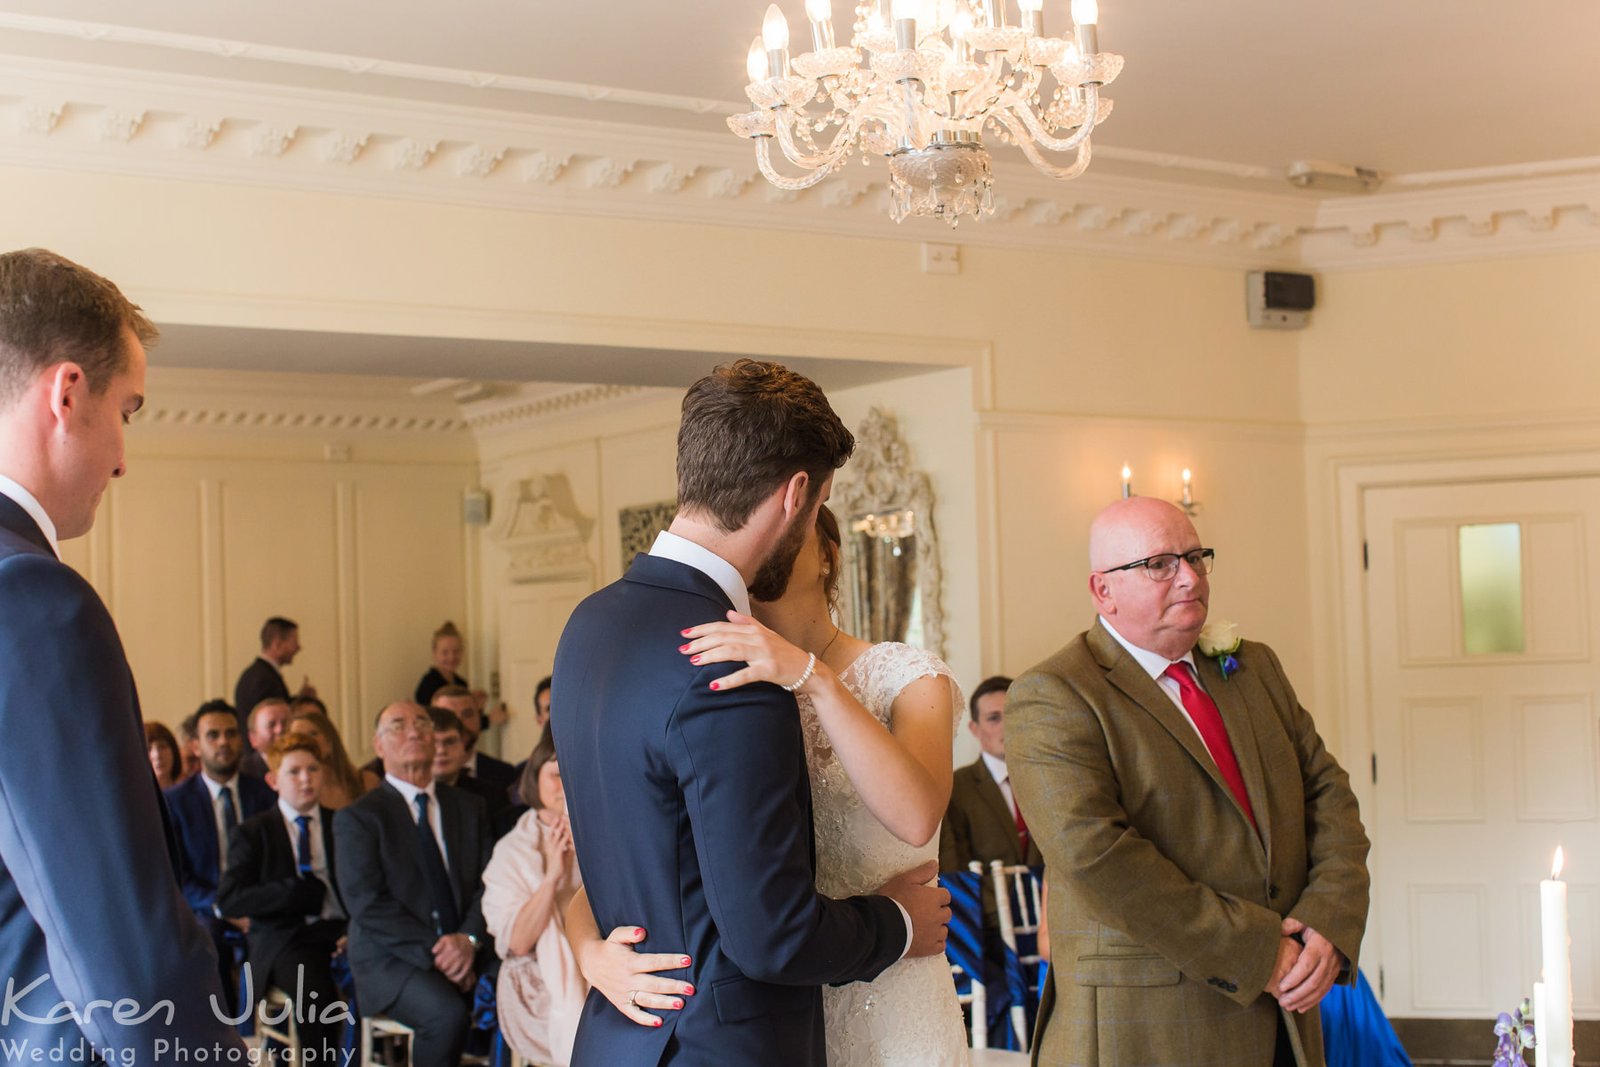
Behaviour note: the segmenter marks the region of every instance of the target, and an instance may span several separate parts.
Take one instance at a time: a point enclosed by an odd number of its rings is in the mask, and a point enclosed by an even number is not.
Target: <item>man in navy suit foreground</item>
[[[274,807],[276,796],[263,779],[241,773],[242,741],[234,708],[222,699],[204,703],[194,717],[202,771],[167,790],[165,796],[174,822],[182,858],[181,890],[200,924],[210,934],[219,957],[219,971],[230,1017],[238,1014],[238,977],[234,962],[235,949],[244,949],[247,921],[225,919],[217,906],[218,887],[229,862],[228,847],[230,836],[240,823]]]
[[[151,1065],[203,1050],[218,1059],[244,1054],[240,1039],[212,1008],[221,998],[215,954],[181,896],[171,861],[175,846],[147,757],[137,693],[114,623],[94,589],[59,559],[57,541],[86,534],[108,481],[125,473],[123,424],[143,403],[146,345],[157,337],[153,325],[109,281],[48,251],[33,249],[0,255],[0,606],[0,732],[7,740],[0,748],[0,980],[7,984],[0,1016],[0,1055],[14,1062],[83,1062],[87,1044],[112,1063]]]
[[[572,1067],[663,1064],[821,1067],[826,1062],[820,985],[872,979],[901,957],[943,950],[948,893],[898,878],[876,895],[834,901],[816,893],[811,796],[796,699],[777,685],[754,684],[719,693],[712,688],[741,664],[696,665],[678,652],[682,630],[780,595],[837,470],[851,454],[854,441],[815,383],[776,364],[739,360],[696,382],[685,398],[678,440],[679,513],[648,554],[637,557],[626,576],[582,602],[564,630],[555,660],[552,719],[579,860],[600,930],[638,923],[646,932],[644,951],[685,953],[683,976],[693,989],[676,1012],[673,997],[641,992],[617,1008],[593,991],[584,1006]],[[630,1014],[641,1006],[665,1011],[661,1025],[645,1027]]]

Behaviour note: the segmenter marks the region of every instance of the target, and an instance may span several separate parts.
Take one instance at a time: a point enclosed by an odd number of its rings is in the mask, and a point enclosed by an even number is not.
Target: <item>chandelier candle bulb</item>
[[[1567,885],[1560,877],[1564,861],[1563,849],[1557,847],[1550,879],[1540,881],[1541,931],[1544,1013],[1539,1062],[1544,1067],[1573,1067],[1573,1025]]]
[[[1072,0],[1071,10],[1076,29],[1077,44],[1082,55],[1086,57],[1094,55],[1099,51],[1097,36],[1098,8],[1097,0]]]
[[[1018,0],[1018,5],[1022,15],[1023,28],[1031,35],[1037,37],[1044,37],[1043,20],[1043,0]]]
[[[761,37],[754,37],[747,54],[747,74],[751,83],[756,83],[764,80],[768,75],[766,54]]]
[[[831,5],[829,0],[806,0],[806,12],[811,24],[814,51],[819,53],[835,48],[835,38],[831,18]]]
[[[786,77],[789,72],[788,54],[789,38],[789,27],[786,19],[776,4],[770,4],[763,19],[762,40],[766,52],[769,77],[776,79]]]
[[[985,0],[984,11],[986,23],[989,28],[1001,28],[1004,24],[1004,0]]]

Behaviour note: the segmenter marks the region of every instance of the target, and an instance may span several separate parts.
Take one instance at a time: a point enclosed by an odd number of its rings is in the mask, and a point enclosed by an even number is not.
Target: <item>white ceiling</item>
[[[1192,157],[1279,172],[1296,159],[1322,159],[1411,174],[1595,157],[1600,151],[1600,2],[1587,0],[1409,0],[1102,0],[1101,47],[1127,56],[1127,69],[1111,91],[1117,109],[1096,140],[1097,148]],[[278,0],[140,0],[0,0],[0,53],[368,93],[530,112],[721,131],[724,108],[697,114],[680,106],[586,102],[557,93],[518,91],[325,69],[298,61],[278,62],[199,51],[222,41],[737,104],[742,98],[744,51],[765,9],[761,0],[385,0]],[[87,38],[75,21],[165,34],[155,44]],[[1068,0],[1047,0],[1046,23],[1061,32]],[[806,38],[801,0],[784,3],[799,40]],[[838,23],[848,23],[847,0],[833,0]]]

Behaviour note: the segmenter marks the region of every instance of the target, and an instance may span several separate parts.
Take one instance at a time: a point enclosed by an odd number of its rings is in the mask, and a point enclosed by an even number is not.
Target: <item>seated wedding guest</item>
[[[414,1029],[411,1061],[415,1067],[449,1067],[459,1062],[471,1022],[471,999],[486,934],[481,908],[481,876],[492,852],[485,811],[478,798],[433,781],[433,722],[424,708],[408,701],[385,706],[376,722],[374,744],[386,770],[385,783],[335,815],[334,828],[339,862],[338,885],[350,917],[348,955],[362,1012],[382,1013]]]
[[[437,705],[428,709],[434,727],[435,751],[433,770],[435,781],[464,790],[476,796],[483,801],[492,826],[501,811],[511,803],[511,797],[503,790],[494,788],[465,772],[464,768],[467,757],[462,720],[455,712]]]
[[[266,750],[267,782],[278,794],[277,806],[243,821],[231,836],[228,865],[218,890],[218,906],[225,917],[248,920],[250,991],[258,1002],[271,987],[283,990],[291,1000],[301,1045],[316,1064],[336,1064],[349,1011],[339,1010],[340,999],[331,962],[344,948],[346,915],[336,889],[336,854],[332,829],[333,812],[318,803],[324,773],[322,753],[316,741],[307,735],[289,732],[273,741]]]
[[[458,716],[462,725],[462,738],[465,748],[464,773],[500,793],[504,799],[500,806],[510,802],[518,780],[518,772],[512,765],[485,753],[481,753],[476,749],[484,727],[481,708],[474,694],[461,686],[445,686],[433,695],[432,706],[447,709]],[[498,809],[491,805],[491,815]]]
[[[498,976],[496,1007],[502,1036],[514,1050],[533,1062],[569,1067],[574,1039],[587,990],[564,933],[564,913],[581,880],[573,850],[556,752],[547,730],[532,753],[518,788],[528,810],[496,847],[484,875],[483,914],[503,962]]]
[[[183,779],[183,762],[178,743],[171,730],[160,722],[145,722],[144,730],[150,764],[159,785],[163,790],[176,785]]]
[[[311,737],[318,745],[322,755],[323,775],[321,794],[321,805],[334,810],[344,808],[371,788],[350,759],[337,728],[325,713],[303,704],[291,716],[287,730]]]
[[[268,768],[263,753],[286,729],[290,718],[291,708],[289,702],[280,698],[272,697],[260,702],[250,711],[247,722],[249,749],[241,761],[241,771],[265,778]]]
[[[277,798],[262,779],[238,773],[243,747],[235,709],[222,699],[204,703],[194,717],[202,771],[165,792],[182,858],[181,890],[202,928],[212,935],[230,1015],[237,1015],[237,977],[233,967],[235,945],[242,945],[245,922],[224,920],[216,906],[217,887],[228,860],[229,835],[242,821],[271,808]]]
[[[200,772],[200,762],[196,732],[197,715],[191,714],[180,721],[178,733],[182,768],[180,780],[185,780]]]
[[[264,623],[260,633],[260,653],[241,674],[236,684],[234,705],[240,718],[241,732],[248,729],[243,717],[263,700],[273,697],[287,701],[291,695],[282,673],[283,668],[289,666],[300,651],[298,625],[290,619],[274,616]],[[304,676],[297,695],[316,695],[316,690]]]

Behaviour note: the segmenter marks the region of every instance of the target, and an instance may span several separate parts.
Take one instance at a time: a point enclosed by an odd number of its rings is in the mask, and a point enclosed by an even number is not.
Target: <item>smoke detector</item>
[[[1298,161],[1290,164],[1287,170],[1287,179],[1296,187],[1333,192],[1356,193],[1374,193],[1382,184],[1386,176],[1383,172],[1370,168],[1319,161]]]

